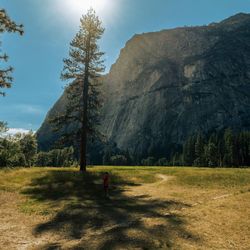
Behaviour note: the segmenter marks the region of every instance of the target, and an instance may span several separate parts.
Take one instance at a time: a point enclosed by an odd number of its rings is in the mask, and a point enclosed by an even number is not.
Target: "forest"
[[[231,129],[227,129],[223,132],[217,133],[213,133],[209,136],[199,133],[189,138],[182,146],[181,152],[173,153],[169,159],[162,157],[158,159],[152,155],[138,161],[138,157],[134,157],[129,151],[124,152],[120,150],[109,150],[109,147],[105,148],[99,147],[98,157],[102,156],[102,160],[98,165],[125,166],[133,166],[137,165],[148,166],[185,166],[208,167],[250,167],[250,132],[244,131],[237,133]],[[48,166],[55,167],[59,167],[78,166],[77,157],[77,150],[72,146],[68,147],[54,148],[48,151],[41,151],[39,149],[35,133],[31,132],[27,134],[17,134],[13,136],[6,136],[7,129],[6,124],[1,123],[0,140],[0,167],[26,167],[37,166],[44,167]]]

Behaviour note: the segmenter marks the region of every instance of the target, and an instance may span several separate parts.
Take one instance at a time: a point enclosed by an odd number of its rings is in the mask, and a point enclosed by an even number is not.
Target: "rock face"
[[[103,83],[105,102],[102,112],[102,124],[101,129],[110,141],[115,142],[118,148],[132,152],[140,157],[153,156],[159,157],[166,156],[177,149],[191,135],[200,131],[208,133],[230,127],[237,130],[250,129],[250,14],[238,14],[219,23],[198,27],[188,27],[143,34],[134,36],[121,51],[120,56],[107,75],[103,77]],[[56,135],[52,135],[50,126],[47,121],[57,111],[62,112],[66,101],[63,95],[49,113],[38,133],[38,141],[43,147],[51,145]]]

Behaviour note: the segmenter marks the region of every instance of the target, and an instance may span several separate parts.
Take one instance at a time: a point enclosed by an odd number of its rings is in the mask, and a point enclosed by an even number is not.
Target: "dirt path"
[[[174,177],[170,176],[169,176],[161,174],[157,174],[156,177],[160,179],[160,180],[154,183],[150,184],[147,185],[160,185],[168,181]]]
[[[147,198],[161,198],[165,199],[168,198],[168,193],[170,193],[174,190],[169,190],[165,184],[169,181],[175,178],[174,176],[169,176],[162,174],[156,174],[156,178],[159,178],[156,182],[148,184],[144,184],[140,186],[136,187],[130,188],[126,191],[129,196],[135,196],[144,195],[149,197]],[[203,199],[197,199],[197,201],[189,204],[191,207],[199,205],[206,204],[212,202],[216,202],[216,201],[221,199],[225,199],[232,196],[237,194],[229,193],[222,193],[224,194],[215,195],[210,197],[210,196],[204,199],[204,194],[202,198]],[[177,192],[179,191],[178,189]]]
[[[131,187],[127,189],[126,194],[127,195],[132,197],[145,195],[145,199],[146,197],[146,195],[149,199],[154,198],[166,198],[166,187],[164,184],[175,177],[171,176],[169,176],[162,174],[156,174],[157,179],[159,179],[156,182],[147,184],[143,184],[139,186],[135,187]]]

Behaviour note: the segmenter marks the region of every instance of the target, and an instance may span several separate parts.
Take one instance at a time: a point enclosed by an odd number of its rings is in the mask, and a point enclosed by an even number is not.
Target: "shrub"
[[[141,163],[143,164],[141,165],[148,166],[154,166],[156,162],[155,158],[153,157],[149,157],[145,159],[143,159]]]
[[[168,162],[166,158],[161,158],[157,161],[157,165],[160,166],[167,166],[168,164]]]
[[[128,164],[128,159],[123,155],[114,155],[116,156],[112,156],[110,159],[111,166],[112,165],[120,166],[124,165],[123,166]]]

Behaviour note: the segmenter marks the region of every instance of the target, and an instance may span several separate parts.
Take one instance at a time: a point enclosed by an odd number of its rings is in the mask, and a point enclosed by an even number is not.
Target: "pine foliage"
[[[18,33],[21,35],[23,35],[23,25],[18,25],[13,21],[9,17],[4,9],[0,9],[0,35],[6,32]],[[13,76],[12,78],[11,74],[13,71],[13,67],[9,66],[11,67],[3,68],[5,69],[0,68],[0,88],[9,88],[11,87],[13,80]],[[8,60],[8,55],[4,53],[5,54],[0,54],[0,62],[4,61],[5,62],[9,61]],[[0,95],[5,95],[5,92],[1,91],[0,90]],[[1,40],[0,42],[0,48],[1,46]]]
[[[104,70],[104,67],[102,57],[105,54],[99,50],[98,42],[104,32],[101,22],[93,9],[90,9],[87,14],[80,19],[80,29],[70,44],[69,58],[64,59],[64,67],[61,76],[62,80],[71,81],[66,87],[66,95],[68,100],[65,112],[52,120],[57,130],[60,130],[68,124],[74,124],[74,127],[65,132],[62,137],[66,140],[70,137],[74,141],[76,145],[80,145],[80,170],[85,172],[87,161],[87,142],[101,136],[98,131],[99,119],[99,110],[102,103],[100,93],[100,82],[98,79]]]

